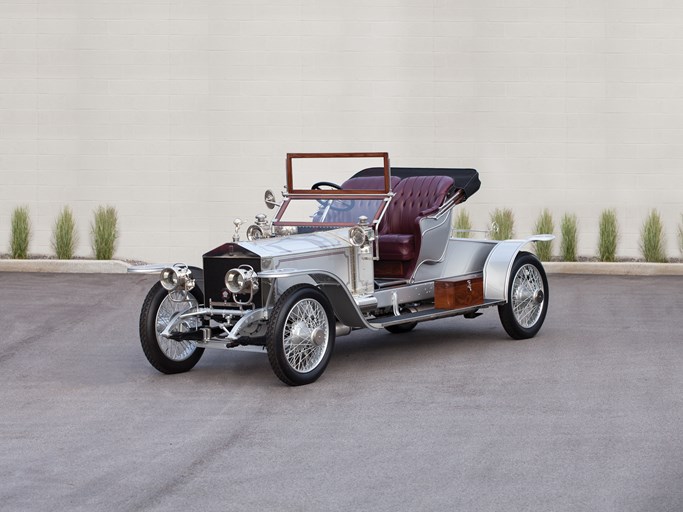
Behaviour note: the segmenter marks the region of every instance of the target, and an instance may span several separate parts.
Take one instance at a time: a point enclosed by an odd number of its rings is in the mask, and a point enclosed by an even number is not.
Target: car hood
[[[342,228],[334,230],[269,238],[250,241],[240,241],[235,244],[244,249],[259,256],[269,258],[280,256],[290,256],[311,253],[318,253],[336,249],[351,247],[348,237],[348,228]]]

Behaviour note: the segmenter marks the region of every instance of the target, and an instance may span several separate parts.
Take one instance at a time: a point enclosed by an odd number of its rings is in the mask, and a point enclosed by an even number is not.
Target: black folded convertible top
[[[475,193],[480,187],[481,183],[479,179],[478,172],[474,169],[433,168],[418,168],[390,167],[391,175],[402,179],[407,177],[418,176],[450,176],[454,181],[454,188],[463,190],[466,199]],[[384,169],[380,167],[365,168],[352,177],[384,176]]]

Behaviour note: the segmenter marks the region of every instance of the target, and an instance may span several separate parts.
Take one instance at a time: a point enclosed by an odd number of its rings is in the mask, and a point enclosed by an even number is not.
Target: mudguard
[[[554,235],[535,235],[523,240],[505,240],[497,244],[489,254],[484,265],[483,273],[484,277],[484,297],[488,300],[498,300],[508,301],[508,293],[511,276],[511,269],[517,255],[523,247],[533,242],[544,241],[546,242],[555,239]]]
[[[338,277],[331,273],[323,270],[310,270],[282,269],[284,270],[265,271],[259,272],[259,278],[272,280],[274,282],[287,280],[287,284],[284,289],[291,287],[295,281],[307,282],[316,286],[325,294],[333,308],[336,316],[341,323],[350,327],[377,329],[377,327],[370,325],[364,318],[356,301],[349,292],[347,287]]]

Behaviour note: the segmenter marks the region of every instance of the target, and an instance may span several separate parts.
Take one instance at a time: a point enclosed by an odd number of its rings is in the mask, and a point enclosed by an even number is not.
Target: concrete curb
[[[660,263],[626,262],[607,263],[599,262],[544,262],[543,264],[548,274],[620,275],[647,276],[660,275],[683,276],[683,263]],[[11,259],[0,259],[0,272],[43,272],[66,273],[126,273],[130,265],[120,260],[72,260],[38,259],[17,260]]]
[[[24,260],[10,259],[0,259],[0,272],[42,272],[65,273],[126,273],[129,266],[129,264],[119,260],[68,260],[46,259],[28,259]]]
[[[683,275],[683,263],[656,263],[634,262],[616,262],[612,263],[600,262],[544,262],[543,265],[548,274],[577,274],[600,275],[625,275],[642,276],[665,275],[678,276]]]

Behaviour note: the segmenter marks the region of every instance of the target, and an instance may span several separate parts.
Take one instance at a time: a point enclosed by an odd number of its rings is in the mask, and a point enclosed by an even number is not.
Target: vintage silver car
[[[548,306],[548,282],[541,262],[524,247],[536,241],[550,241],[553,235],[538,235],[522,240],[497,241],[453,236],[452,217],[455,206],[469,199],[481,185],[475,169],[419,168],[391,167],[387,153],[287,154],[285,190],[280,200],[270,191],[265,192],[266,207],[276,210],[270,221],[263,213],[240,235],[241,220],[236,219],[233,239],[203,255],[203,269],[182,264],[133,267],[130,272],[160,272],[160,278],[147,295],[140,315],[140,337],[143,350],[152,366],[163,373],[187,372],[195,366],[206,347],[227,349],[252,345],[266,350],[274,373],[287,385],[309,384],[320,377],[330,360],[336,339],[357,329],[386,330],[392,333],[408,333],[420,322],[459,315],[474,319],[485,309],[496,305],[503,328],[514,339],[532,338],[543,325]],[[344,180],[308,182],[322,177],[339,176],[341,162],[357,170]],[[370,160],[378,165],[360,166]]]

